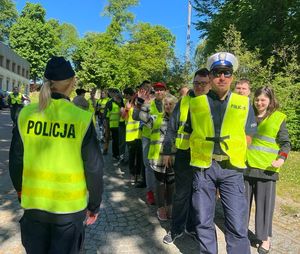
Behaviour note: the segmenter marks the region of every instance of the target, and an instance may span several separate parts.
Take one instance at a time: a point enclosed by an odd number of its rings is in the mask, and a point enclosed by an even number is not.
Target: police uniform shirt
[[[215,137],[220,137],[221,127],[223,119],[229,99],[230,95],[231,95],[231,91],[229,91],[225,99],[221,101],[219,97],[214,91],[210,90],[207,95],[212,115],[214,125],[215,133]],[[251,136],[253,136],[257,131],[257,125],[256,123],[254,111],[250,103],[249,104],[249,111],[246,124],[245,127],[245,131],[246,135]],[[213,153],[216,154],[220,154],[225,155],[221,148],[220,143],[215,143]],[[189,133],[192,133],[190,114],[189,113],[187,122],[184,130]]]

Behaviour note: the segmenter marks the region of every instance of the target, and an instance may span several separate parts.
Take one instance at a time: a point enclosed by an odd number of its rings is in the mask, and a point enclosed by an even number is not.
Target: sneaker
[[[160,221],[166,221],[168,220],[166,210],[164,207],[161,207],[157,209],[157,216]]]
[[[185,229],[185,233],[191,237],[195,239],[196,239],[197,235],[198,234],[194,231]]]
[[[173,233],[172,234],[170,230],[167,235],[164,236],[163,241],[166,244],[172,244],[175,240],[183,235],[183,232],[179,233],[180,234]]]
[[[150,205],[154,205],[155,203],[154,197],[154,193],[152,191],[148,191],[147,194],[146,199],[148,204]]]

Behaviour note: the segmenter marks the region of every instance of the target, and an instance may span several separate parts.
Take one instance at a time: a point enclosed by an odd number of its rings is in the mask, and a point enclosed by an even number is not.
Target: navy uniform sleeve
[[[89,193],[88,210],[94,213],[98,212],[102,200],[103,186],[103,169],[104,165],[99,143],[98,142],[95,129],[93,123],[91,123],[85,136],[83,141],[82,148],[82,157],[84,165],[85,175],[87,188]]]
[[[13,133],[9,154],[9,169],[10,177],[12,181],[14,187],[17,192],[21,192],[22,186],[23,165],[24,146],[18,129],[17,124],[13,129]]]
[[[251,104],[249,102],[249,109],[248,116],[245,128],[246,135],[250,136],[254,136],[254,135],[257,131],[257,124],[254,112],[254,110]]]
[[[174,146],[176,137],[177,136],[177,132],[179,128],[180,112],[180,100],[176,105],[171,115],[168,125],[165,137],[163,143],[163,154],[168,155],[169,155],[173,154],[172,147]]]

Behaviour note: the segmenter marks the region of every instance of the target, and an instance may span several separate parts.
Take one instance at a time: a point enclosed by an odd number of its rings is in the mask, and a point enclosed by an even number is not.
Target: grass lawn
[[[289,199],[296,203],[300,205],[300,152],[290,152],[287,160],[284,164],[282,168],[281,168],[279,181],[277,183],[277,193],[280,197],[285,199]]]

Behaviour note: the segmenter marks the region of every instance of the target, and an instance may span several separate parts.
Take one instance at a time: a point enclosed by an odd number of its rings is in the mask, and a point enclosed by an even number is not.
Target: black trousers
[[[191,203],[191,196],[193,175],[193,171],[189,164],[190,162],[190,150],[183,150],[177,149],[175,157],[174,167],[175,179],[175,191],[173,195],[172,221],[171,226],[171,231],[175,233],[179,233],[183,232],[185,228],[189,231],[194,231],[194,224],[192,220],[193,217],[191,213],[193,209],[190,209]]]
[[[127,142],[129,157],[129,170],[130,174],[134,176],[136,175],[140,175],[142,170],[144,166],[143,161],[143,157],[142,144],[141,139],[135,139],[135,140]]]
[[[272,225],[274,209],[275,205],[276,185],[276,181],[245,177],[245,192],[249,207],[249,218],[250,216],[251,206],[254,197],[256,206],[255,215],[255,234],[258,239],[263,241],[268,239],[267,238],[272,236]]]
[[[47,223],[33,220],[33,219],[23,216],[20,221],[21,231],[21,235],[22,243],[25,249],[27,254],[75,254],[80,253],[83,244],[84,238],[84,228],[83,221],[76,221],[65,224],[59,224]]]
[[[119,127],[115,127],[117,128],[110,128],[111,133],[112,137],[112,153],[113,157],[117,158],[120,155],[119,150]]]

